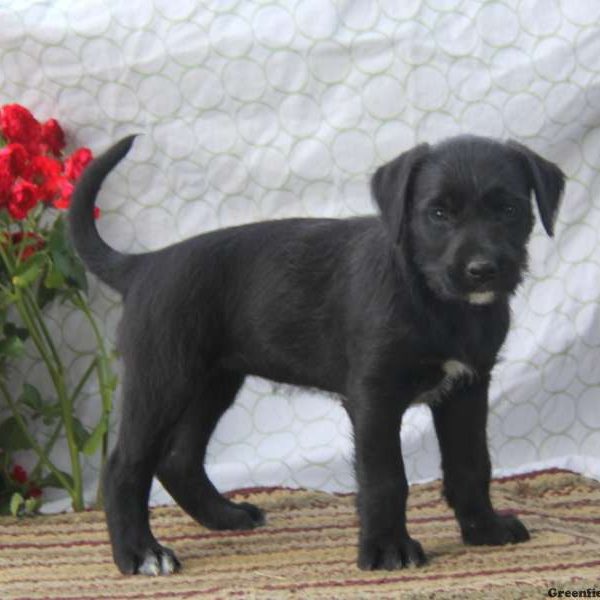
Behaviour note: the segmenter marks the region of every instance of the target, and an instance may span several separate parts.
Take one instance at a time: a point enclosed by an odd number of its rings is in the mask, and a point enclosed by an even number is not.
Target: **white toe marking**
[[[452,359],[443,362],[442,368],[448,379],[455,380],[464,377],[472,378],[474,374],[473,369],[468,365],[459,361]]]
[[[176,569],[175,563],[172,557],[166,553],[161,554],[161,574],[168,575],[174,573]]]
[[[495,299],[495,293],[492,291],[488,291],[486,292],[477,292],[469,294],[468,299],[469,303],[476,305],[482,305],[491,304]]]
[[[152,553],[148,553],[145,558],[143,562],[138,569],[138,573],[143,575],[154,576],[158,576],[161,571],[158,561],[157,557]]]
[[[476,374],[475,370],[467,364],[454,359],[446,360],[442,365],[442,369],[445,374],[445,376],[437,386],[423,393],[416,398],[415,402],[422,402],[430,404],[434,404],[443,400],[445,396],[449,394],[457,381],[464,378],[471,382],[475,378]]]

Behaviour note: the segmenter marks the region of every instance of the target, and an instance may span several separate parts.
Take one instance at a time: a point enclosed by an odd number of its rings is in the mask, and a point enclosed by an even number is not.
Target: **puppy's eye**
[[[439,223],[443,223],[449,221],[451,216],[449,212],[444,207],[440,206],[434,206],[429,209],[429,216],[432,221]]]
[[[510,203],[505,203],[500,206],[502,216],[508,219],[512,219],[516,217],[518,212],[517,205]]]

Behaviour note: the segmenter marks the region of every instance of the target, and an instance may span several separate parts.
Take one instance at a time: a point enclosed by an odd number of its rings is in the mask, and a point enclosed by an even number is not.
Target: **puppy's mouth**
[[[500,280],[472,288],[468,287],[464,288],[460,295],[463,300],[472,305],[477,306],[482,306],[491,305],[499,301],[505,301],[513,294],[518,284],[511,281],[503,280]]]
[[[484,306],[491,305],[497,302],[505,299],[512,293],[512,289],[507,289],[498,282],[494,284],[490,283],[472,288],[467,286],[457,284],[448,276],[432,279],[430,278],[428,282],[430,287],[438,297],[444,300],[454,302],[463,302],[475,306]]]
[[[482,260],[475,255],[466,259],[460,256],[454,261],[422,261],[418,264],[427,286],[440,300],[451,302],[483,307],[506,301],[510,298],[521,282],[524,269],[523,262],[509,256],[497,256],[492,259]]]

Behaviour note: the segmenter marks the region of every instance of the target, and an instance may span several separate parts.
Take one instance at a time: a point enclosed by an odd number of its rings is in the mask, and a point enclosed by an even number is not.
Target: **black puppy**
[[[90,271],[124,296],[124,310],[118,344],[125,365],[123,416],[118,440],[104,475],[106,511],[115,562],[123,573],[170,574],[180,566],[173,552],[159,545],[150,530],[147,503],[152,477],[156,475],[180,506],[201,524],[213,529],[248,529],[264,524],[263,512],[249,504],[234,504],[218,493],[202,466],[210,435],[249,374],[338,394],[353,424],[360,524],[358,566],[363,569],[392,569],[426,562],[421,545],[407,534],[405,510],[408,490],[401,453],[399,431],[403,412],[415,401],[426,400],[431,408],[442,455],[445,495],[458,520],[465,543],[502,544],[526,541],[530,536],[518,518],[496,514],[489,499],[490,463],[486,439],[489,376],[509,326],[509,302],[526,266],[526,243],[534,222],[530,198],[533,190],[544,227],[550,236],[565,181],[559,168],[516,142],[501,143],[481,137],[460,137],[432,146],[422,144],[379,169],[372,178],[372,191],[382,216],[343,219],[292,219],[259,223],[207,233],[155,252],[125,256],[106,245],[98,235],[91,211],[103,180],[131,148],[133,136],[116,144],[87,168],[74,193],[70,222],[75,247]]]

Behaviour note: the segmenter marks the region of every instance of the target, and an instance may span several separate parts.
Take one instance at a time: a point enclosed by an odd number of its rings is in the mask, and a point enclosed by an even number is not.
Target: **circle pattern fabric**
[[[598,232],[600,228],[600,3],[557,0],[512,0],[473,2],[466,0],[341,0],[221,0],[193,2],[89,0],[85,3],[10,0],[0,6],[0,101],[25,103],[41,118],[58,117],[74,145],[89,145],[97,154],[126,133],[143,133],[130,156],[106,182],[100,203],[104,215],[98,224],[106,241],[127,253],[154,249],[211,229],[259,220],[292,216],[347,216],[374,212],[367,183],[375,168],[420,141],[434,141],[462,132],[516,139],[561,165],[570,179],[553,241],[546,238],[538,223],[530,246],[531,272],[513,303],[514,323],[492,382],[489,434],[494,467],[503,473],[550,465],[571,467],[600,478],[600,378],[597,367],[600,356],[600,268]],[[351,431],[341,407],[316,393],[286,390],[252,377],[216,431],[208,456],[209,471],[220,489],[260,485],[305,486],[344,491],[353,489]],[[414,407],[404,418],[402,437],[407,473],[411,482],[440,476],[439,455],[427,407]],[[82,355],[92,343],[79,316],[54,307],[50,313],[51,328],[60,338],[74,377],[85,367]],[[117,295],[93,281],[93,306],[112,342],[120,312]],[[81,409],[83,420],[94,417],[98,391],[90,387]],[[50,389],[41,365],[33,364],[29,375]],[[86,465],[90,491],[97,477],[97,465]],[[165,498],[157,487],[154,502]]]

